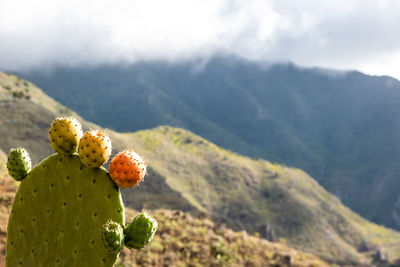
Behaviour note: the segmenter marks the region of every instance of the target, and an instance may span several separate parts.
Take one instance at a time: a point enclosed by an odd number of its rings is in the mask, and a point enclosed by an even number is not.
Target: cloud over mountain
[[[181,0],[117,1],[103,0],[99,1],[3,0],[0,4],[0,69],[17,70],[38,66],[58,64],[72,65],[123,62],[129,63],[142,60],[184,60],[198,57],[205,58],[216,53],[231,53],[251,59],[273,61],[292,61],[307,66],[316,65],[337,68],[355,68],[375,74],[389,74],[400,78],[400,38],[397,27],[400,23],[400,2],[392,0],[371,1],[350,1],[339,0],[335,2],[274,0],[267,1],[257,0],[214,0]]]

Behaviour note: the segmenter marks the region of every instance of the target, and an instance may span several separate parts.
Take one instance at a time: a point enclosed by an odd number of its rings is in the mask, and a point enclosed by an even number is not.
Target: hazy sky
[[[93,1],[75,0],[60,1],[54,0],[0,0],[0,70],[20,70],[26,68],[48,66],[54,64],[91,64],[119,62],[132,62],[151,59],[180,60],[207,57],[217,53],[231,53],[252,59],[272,61],[290,61],[305,66],[318,66],[342,69],[356,69],[372,74],[393,76],[400,79],[400,0],[337,0],[333,1],[309,0],[158,0],[97,0]]]

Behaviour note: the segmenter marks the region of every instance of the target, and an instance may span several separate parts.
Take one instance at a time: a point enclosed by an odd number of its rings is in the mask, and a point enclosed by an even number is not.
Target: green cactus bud
[[[111,221],[108,221],[103,227],[103,241],[106,247],[112,252],[118,252],[122,250],[124,243],[124,238],[123,229],[121,225],[115,222]]]
[[[27,176],[31,169],[31,160],[27,151],[23,148],[15,148],[17,149],[12,149],[10,150],[7,162],[7,168],[9,173],[11,177],[17,181],[20,181]]]
[[[153,238],[158,226],[157,221],[145,212],[143,211],[132,220],[127,226],[124,231],[125,237],[125,243],[126,247],[133,249],[140,249],[145,247]]]

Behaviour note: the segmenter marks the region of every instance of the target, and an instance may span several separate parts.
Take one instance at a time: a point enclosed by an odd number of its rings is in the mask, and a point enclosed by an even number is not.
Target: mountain
[[[146,249],[139,251],[122,250],[117,266],[160,266],[164,265],[219,266],[228,264],[232,266],[261,266],[309,266],[329,266],[325,262],[313,255],[293,249],[282,243],[272,243],[258,237],[252,236],[244,232],[234,232],[223,224],[215,224],[201,213],[201,217],[195,217],[181,211],[163,210],[152,210],[153,216],[159,221],[159,227],[154,239]],[[52,152],[46,140],[40,136],[45,135],[48,125],[46,121],[59,114],[78,115],[58,104],[29,82],[16,77],[0,72],[0,136],[8,141],[2,143],[2,148],[7,150],[19,143],[28,147],[34,162],[38,163],[40,158]],[[4,266],[5,262],[6,235],[7,223],[14,197],[19,183],[10,178],[7,173],[6,167],[7,155],[0,147],[0,266]],[[135,211],[128,207],[126,216],[128,221],[135,217]],[[97,128],[96,125],[84,122],[85,127]],[[171,190],[171,197],[179,198],[179,194]],[[154,173],[149,178],[156,184],[157,180]],[[178,205],[184,206],[181,200]],[[164,202],[167,197],[159,200]],[[142,206],[145,200],[141,199]],[[158,184],[162,187],[166,184]],[[157,196],[156,192],[153,197]]]
[[[398,137],[400,133],[400,82],[392,78],[370,76],[354,71],[343,72],[314,68],[303,68],[290,64],[280,64],[270,65],[252,62],[236,58],[217,57],[202,65],[195,62],[167,63],[160,62],[140,63],[130,66],[77,67],[71,68],[62,67],[51,70],[39,70],[23,74],[41,87],[50,96],[76,111],[86,119],[106,127],[120,131],[134,131],[151,128],[161,125],[168,125],[187,129],[223,147],[248,156],[267,159],[278,163],[303,169],[314,177],[325,188],[339,197],[341,201],[368,219],[400,230],[400,198],[397,191],[400,186],[400,142]]]
[[[133,148],[143,155],[149,166],[149,174],[138,188],[122,191],[124,201],[129,207],[137,209],[157,209],[162,208],[183,210],[196,216],[206,214],[215,221],[224,223],[235,230],[245,230],[271,240],[283,242],[300,250],[315,254],[331,262],[347,264],[367,264],[379,260],[393,261],[400,257],[400,233],[368,222],[344,206],[337,198],[326,191],[314,180],[302,170],[271,163],[263,159],[255,160],[245,157],[224,149],[186,130],[167,126],[161,126],[156,128],[132,133],[120,133],[107,129],[113,142],[114,153],[125,148]],[[27,149],[36,164],[47,155],[53,153],[47,139],[48,125],[57,114],[76,114],[45,95],[31,83],[12,75],[0,73],[0,137],[0,150],[8,151],[10,147],[22,145]],[[80,118],[85,129],[99,127]]]

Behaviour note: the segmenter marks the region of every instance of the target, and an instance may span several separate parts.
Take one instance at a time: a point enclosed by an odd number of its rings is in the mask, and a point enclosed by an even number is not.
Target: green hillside
[[[128,206],[138,209],[143,207],[151,209],[161,208],[180,209],[190,212],[195,215],[204,214],[237,230],[244,229],[251,233],[256,233],[268,239],[283,242],[298,249],[316,254],[331,262],[344,263],[370,263],[377,254],[392,261],[400,257],[400,234],[369,222],[357,215],[341,204],[338,199],[326,191],[322,187],[303,171],[268,162],[264,160],[255,160],[227,151],[188,131],[163,125],[154,129],[132,133],[119,133],[109,130],[113,142],[114,152],[126,148],[133,148],[143,155],[149,166],[149,174],[138,188],[123,191],[123,198]],[[51,99],[43,97],[41,91],[31,84],[12,76],[0,73],[0,103],[1,107],[0,128],[0,149],[7,152],[11,146],[24,145],[36,163],[41,159],[52,152],[47,140],[48,123],[59,113],[73,113]],[[28,87],[30,92],[21,97],[12,92],[23,91]],[[91,123],[83,122],[84,128],[97,127]]]
[[[131,66],[65,67],[47,71],[39,70],[24,74],[57,100],[76,111],[86,119],[100,125],[120,131],[131,132],[166,125],[187,129],[227,149],[252,157],[258,157],[305,170],[329,191],[338,196],[342,202],[367,218],[377,223],[400,229],[400,202],[398,196],[400,165],[399,119],[400,115],[400,82],[392,78],[370,76],[354,71],[342,72],[313,68],[303,68],[290,64],[267,65],[230,57],[215,57],[200,68],[195,62],[166,63],[160,62],[143,62]]]

